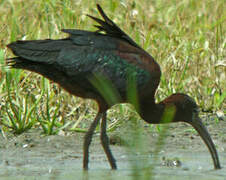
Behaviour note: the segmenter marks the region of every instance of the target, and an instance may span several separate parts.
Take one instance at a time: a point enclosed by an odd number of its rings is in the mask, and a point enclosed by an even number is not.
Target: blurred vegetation
[[[89,123],[94,119],[97,109],[96,103],[91,100],[87,100],[72,96],[51,82],[34,73],[20,70],[10,70],[4,67],[4,59],[12,56],[12,54],[5,46],[12,41],[20,40],[53,38],[54,39],[66,37],[60,30],[64,28],[73,28],[91,30],[95,30],[94,23],[86,14],[101,17],[97,14],[96,3],[101,5],[109,17],[139,44],[154,57],[161,67],[162,73],[161,81],[156,96],[157,101],[160,101],[171,94],[177,92],[187,93],[195,99],[202,109],[214,112],[221,110],[225,112],[226,81],[225,80],[226,32],[225,24],[226,16],[224,0],[202,0],[198,1],[194,0],[174,0],[170,1],[164,0],[148,0],[138,1],[122,0],[118,1],[114,0],[107,1],[71,0],[60,1],[60,0],[49,1],[43,0],[38,1],[28,0],[2,0],[0,3],[0,61],[1,65],[0,74],[0,121],[6,131],[9,129],[18,134],[23,132],[32,127],[42,127],[44,133],[49,134],[55,134],[60,129],[83,131],[87,128]],[[125,122],[134,115],[133,109],[126,105],[118,105],[109,110],[108,114],[109,122],[109,129],[113,130],[123,122]]]
[[[10,70],[4,66],[5,59],[14,56],[5,46],[11,42],[17,40],[42,39],[51,38],[55,39],[67,37],[60,30],[64,28],[72,28],[90,30],[94,31],[93,21],[85,15],[88,14],[99,17],[96,7],[96,3],[100,4],[109,17],[142,47],[151,54],[160,65],[162,72],[161,82],[156,94],[157,103],[174,92],[183,92],[193,97],[203,110],[213,112],[221,111],[225,114],[226,104],[225,100],[226,92],[226,70],[226,26],[226,9],[224,0],[143,0],[117,0],[101,1],[79,0],[41,0],[37,1],[31,0],[0,0],[0,121],[0,125],[3,131],[11,131],[16,134],[22,133],[33,127],[42,129],[44,134],[56,134],[61,130],[85,132],[96,115],[97,107],[95,101],[72,96],[48,80],[34,73],[20,70]],[[143,133],[138,115],[130,105],[121,104],[115,106],[108,111],[108,130],[112,131],[124,125],[131,141],[124,142],[128,148],[128,155],[132,157],[139,151],[145,153]],[[132,164],[134,178],[149,179],[152,172],[148,169],[138,170],[138,165],[148,166],[147,160],[137,161]],[[167,127],[162,128],[155,150],[157,155],[164,143],[163,137],[166,132]],[[128,93],[132,103],[136,104],[136,98]],[[140,109],[137,104],[134,109]],[[128,125],[129,121],[136,123]],[[110,100],[114,102],[114,97]]]

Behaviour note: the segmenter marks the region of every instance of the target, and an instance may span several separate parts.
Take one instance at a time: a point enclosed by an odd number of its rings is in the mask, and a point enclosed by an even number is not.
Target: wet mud
[[[109,134],[112,143],[111,148],[117,161],[118,171],[112,171],[101,146],[98,133],[94,135],[93,141],[90,150],[90,169],[87,173],[82,170],[82,162],[83,154],[82,150],[84,133],[72,133],[50,136],[43,136],[40,129],[33,129],[18,136],[11,134],[0,134],[0,180],[51,179],[106,179],[112,180],[119,179],[127,180],[134,179],[145,179],[145,172],[152,172],[152,176],[156,179],[203,179],[226,179],[226,123],[225,119],[216,123],[214,118],[205,118],[204,122],[217,148],[222,168],[221,170],[214,170],[211,157],[206,146],[198,135],[189,125],[182,123],[169,125],[163,145],[160,150],[158,156],[154,154],[155,148],[159,134],[156,128],[151,128],[144,125],[142,134],[143,133],[145,137],[145,145],[141,151],[138,150],[131,158],[126,147],[121,143],[120,139],[126,132],[126,125],[119,128],[114,132]],[[138,172],[134,169],[134,165],[138,168]]]

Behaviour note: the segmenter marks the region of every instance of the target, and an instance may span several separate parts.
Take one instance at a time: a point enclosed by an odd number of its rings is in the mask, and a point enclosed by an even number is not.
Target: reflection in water
[[[88,171],[84,171],[83,169],[83,173],[82,180],[89,180],[89,175]]]
[[[9,165],[0,164],[0,174],[1,180],[15,180],[19,179],[30,180],[34,179],[45,180],[114,180],[135,180],[143,180],[147,179],[145,173],[151,172],[150,165],[156,157],[144,155],[137,155],[137,159],[141,159],[139,163],[141,165],[137,170],[140,172],[135,176],[132,168],[131,167],[131,163],[127,156],[118,154],[119,159],[117,159],[118,165],[118,170],[108,170],[109,166],[106,166],[107,163],[101,158],[105,156],[98,157],[99,160],[92,161],[89,171],[83,171],[81,167],[81,160],[72,160],[68,159],[61,162],[52,161],[38,162],[38,160],[27,161],[23,164],[14,164],[9,158]],[[175,180],[184,179],[193,179],[206,180],[206,175],[210,179],[218,180],[222,180],[226,175],[224,166],[221,170],[213,170],[210,161],[208,152],[204,153],[200,152],[194,153],[181,152],[178,154],[171,152],[172,153],[167,153],[163,152],[164,156],[168,159],[171,159],[177,157],[182,161],[182,167],[175,167],[163,166],[160,159],[154,164],[155,170],[153,175],[155,179],[171,179]],[[222,165],[226,164],[226,153],[220,153],[222,161]],[[144,159],[149,162],[149,167],[142,166]],[[0,162],[2,162],[2,157],[0,157]],[[197,158],[201,160],[197,162]],[[36,165],[34,162],[36,161]]]

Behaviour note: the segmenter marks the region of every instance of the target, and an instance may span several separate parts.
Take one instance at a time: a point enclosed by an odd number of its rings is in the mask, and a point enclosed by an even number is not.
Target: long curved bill
[[[206,128],[203,124],[200,118],[198,117],[194,118],[191,122],[188,123],[190,124],[196,129],[203,140],[207,146],[209,150],[213,160],[215,170],[216,169],[221,169],[220,163],[217,151],[213,142]]]

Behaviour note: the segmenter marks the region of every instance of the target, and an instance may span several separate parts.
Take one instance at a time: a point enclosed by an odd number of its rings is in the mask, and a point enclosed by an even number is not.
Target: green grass
[[[60,31],[60,29],[67,28],[73,28],[91,30],[96,30],[93,26],[94,22],[85,15],[88,14],[97,16],[96,3],[100,4],[108,15],[127,33],[140,45],[152,55],[161,66],[162,74],[160,85],[157,91],[156,98],[158,102],[173,93],[178,92],[186,93],[193,97],[202,109],[215,112],[222,109],[225,113],[226,105],[225,99],[226,93],[225,69],[226,49],[226,16],[224,0],[174,0],[170,1],[166,0],[160,0],[156,1],[152,0],[134,1],[126,0],[120,1],[112,0],[108,1],[68,0],[63,1],[57,0],[52,1],[46,0],[34,1],[26,0],[22,1],[14,0],[0,0],[0,63],[4,65],[4,58],[12,57],[12,53],[5,46],[12,41],[23,39],[42,39],[51,38],[55,39],[65,37],[65,34]],[[55,134],[61,129],[85,132],[90,122],[94,119],[97,108],[96,103],[90,100],[85,100],[77,97],[73,97],[53,83],[46,80],[36,74],[25,71],[17,70],[10,70],[2,66],[0,70],[0,122],[4,131],[11,131],[17,134],[22,133],[32,127],[38,127],[42,128],[45,134]],[[122,123],[117,120],[133,118],[134,114],[132,109],[125,105],[119,105],[111,109],[108,117],[112,120],[109,124],[109,129],[113,131]]]
[[[175,0],[170,2],[165,0],[157,1],[149,1],[125,1],[121,2],[117,1],[99,2],[109,16],[126,32],[151,54],[161,66],[162,74],[161,82],[156,95],[158,101],[175,92],[183,92],[193,96],[202,109],[215,111],[221,109],[225,110],[225,89],[226,85],[225,80],[225,26],[226,14],[224,10],[225,4],[223,0],[214,1],[210,0],[197,1],[193,0],[187,1],[188,0],[181,1]],[[34,39],[57,38],[65,37],[65,34],[59,31],[63,28],[76,28],[90,30],[94,30],[93,21],[85,14],[97,15],[96,2],[91,2],[87,0],[81,2],[73,1],[39,1],[34,3],[30,1],[16,1],[2,0],[0,4],[0,37],[1,41],[0,48],[0,62],[4,65],[4,59],[13,55],[6,49],[6,45],[10,42],[20,39]],[[12,70],[10,71],[2,68],[0,83],[1,107],[7,106],[8,96],[7,87],[10,82],[10,92],[15,98],[26,99],[28,92],[35,98],[41,93],[42,84],[39,75],[28,72]],[[84,115],[84,119],[90,119],[94,114],[97,108],[95,103],[88,101],[89,108],[83,104],[88,102],[78,98],[73,98],[55,85],[50,83],[50,89],[52,104],[60,101],[61,107],[59,109],[61,113],[59,114],[61,121],[76,121],[81,111],[86,111]],[[39,106],[38,111],[47,111],[46,103],[40,102],[43,107]],[[0,117],[3,119],[8,116],[6,112],[1,111]],[[34,99],[28,97],[26,103],[30,104],[33,103]],[[11,76],[9,82],[6,82],[7,76]],[[117,116],[121,118],[120,111]],[[45,100],[45,95],[41,101]],[[91,110],[91,115],[87,112]],[[82,127],[86,125],[77,125]]]

